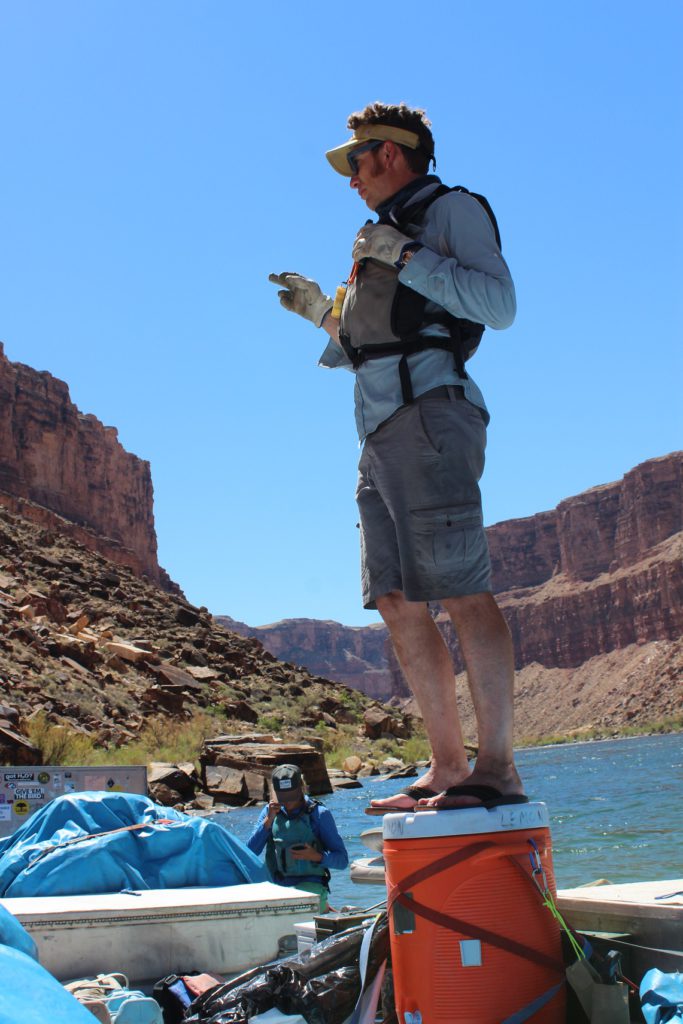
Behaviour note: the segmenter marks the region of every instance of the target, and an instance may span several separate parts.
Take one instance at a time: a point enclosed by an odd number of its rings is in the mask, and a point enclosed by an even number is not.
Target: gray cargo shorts
[[[360,462],[356,497],[360,514],[361,546],[361,583],[364,608],[375,609],[377,597],[400,590],[408,601],[430,601],[490,591],[490,561],[482,517],[479,482],[484,466],[486,429],[480,410],[464,398],[462,387],[441,386],[402,407],[366,439]]]

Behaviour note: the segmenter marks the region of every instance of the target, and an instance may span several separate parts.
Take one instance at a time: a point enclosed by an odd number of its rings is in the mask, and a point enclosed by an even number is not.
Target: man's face
[[[357,189],[360,198],[364,200],[369,209],[374,211],[381,202],[393,195],[396,190],[384,163],[383,157],[384,143],[377,148],[362,153],[356,157],[357,170],[350,179],[350,187]]]

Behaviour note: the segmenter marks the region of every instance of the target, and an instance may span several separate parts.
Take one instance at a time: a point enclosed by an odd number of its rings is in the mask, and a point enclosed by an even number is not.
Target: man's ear
[[[384,142],[381,152],[382,151],[383,162],[386,167],[391,166],[395,161],[398,148],[394,142],[390,140]]]
[[[405,155],[400,145],[392,140],[387,140],[384,144],[383,149],[387,152],[384,161],[384,165],[387,169],[408,166],[405,159]]]

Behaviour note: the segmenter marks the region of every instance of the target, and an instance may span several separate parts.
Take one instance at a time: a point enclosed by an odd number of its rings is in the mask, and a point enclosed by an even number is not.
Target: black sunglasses
[[[359,170],[358,157],[367,152],[374,150],[383,144],[383,140],[372,140],[355,148],[347,154],[347,160],[353,175],[357,175]]]

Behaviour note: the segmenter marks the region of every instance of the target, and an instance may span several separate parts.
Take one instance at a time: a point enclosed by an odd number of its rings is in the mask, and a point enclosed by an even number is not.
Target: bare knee
[[[445,599],[441,602],[457,631],[461,631],[472,629],[480,631],[494,631],[509,635],[509,630],[505,619],[492,593],[488,592],[482,592],[474,594]]]
[[[393,591],[376,599],[377,608],[385,623],[389,626],[396,621],[400,621],[405,613],[405,607],[407,603],[401,591]]]
[[[408,602],[401,591],[393,591],[376,599],[377,608],[382,618],[390,630],[414,623],[418,623],[425,618],[430,618],[427,604],[422,602]]]

